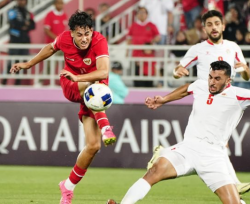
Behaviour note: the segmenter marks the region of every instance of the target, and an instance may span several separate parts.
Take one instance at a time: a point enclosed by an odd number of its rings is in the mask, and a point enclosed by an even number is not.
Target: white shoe
[[[236,184],[237,190],[238,191],[240,195],[244,194],[250,191],[250,183],[238,183],[240,184]]]
[[[157,146],[154,148],[153,155],[150,161],[148,162],[147,166],[147,170],[149,170],[153,165],[153,164],[159,157],[160,150],[164,148],[160,145],[158,146]]]

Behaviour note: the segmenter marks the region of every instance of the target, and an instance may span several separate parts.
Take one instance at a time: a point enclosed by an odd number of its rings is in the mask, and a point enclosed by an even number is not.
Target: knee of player
[[[96,143],[88,144],[86,146],[86,151],[91,154],[96,154],[101,148],[101,144],[97,142]]]
[[[148,177],[155,178],[160,177],[162,172],[162,168],[159,164],[155,163],[154,163],[152,167],[148,170],[144,177]]]
[[[158,170],[157,166],[153,165],[147,172],[143,177],[143,179],[144,179],[152,186],[158,182],[162,180],[161,177],[161,175],[159,171]]]

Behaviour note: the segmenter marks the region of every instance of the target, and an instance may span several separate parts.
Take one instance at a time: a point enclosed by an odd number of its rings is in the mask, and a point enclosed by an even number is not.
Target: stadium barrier
[[[121,44],[123,45],[109,45],[110,59],[112,61],[120,61],[124,67],[123,71],[122,78],[128,86],[133,86],[133,81],[152,81],[156,84],[161,81],[163,88],[171,89],[188,82],[196,80],[195,68],[190,70],[190,75],[177,80],[172,77],[173,69],[178,65],[180,58],[175,57],[171,52],[173,50],[186,50],[191,46],[178,46],[168,45],[164,46],[154,45],[144,45],[138,46]],[[22,80],[22,85],[35,87],[48,86],[52,88],[59,86],[59,72],[64,66],[64,60],[63,56],[55,55],[44,61],[38,64],[32,69],[21,71],[21,74],[12,75],[7,72],[10,65],[18,61],[22,62],[30,60],[44,45],[42,44],[5,44],[0,47],[1,54],[0,55],[0,82],[5,79],[7,80],[7,86],[13,85],[15,80],[20,79]],[[131,54],[133,50],[146,50],[151,49],[155,51],[157,57],[132,57]],[[19,49],[21,48],[30,50],[31,55],[27,56],[10,56],[6,54],[9,49]],[[143,75],[143,65],[147,62],[149,69],[148,77]],[[156,72],[154,76],[151,67],[155,62],[156,66]],[[241,46],[242,50],[250,50],[250,46]],[[136,75],[136,63],[139,67],[139,75]],[[241,77],[236,77],[235,82],[242,82]],[[250,62],[250,58],[246,58],[247,62]],[[128,56],[125,54],[128,53]],[[163,70],[163,73],[160,71]]]
[[[79,104],[72,103],[16,102],[0,102],[0,163],[14,165],[35,165],[58,166],[70,166],[74,165],[76,157],[84,146],[84,132],[77,115],[79,108]],[[168,147],[178,142],[182,141],[184,132],[192,106],[190,105],[166,105],[158,109],[153,111],[149,109],[144,105],[113,105],[107,112],[111,123],[114,127],[114,131],[117,136],[117,140],[116,145],[105,147],[104,144],[91,165],[93,167],[135,168],[146,168],[147,163],[151,157],[153,147],[159,144]],[[233,133],[229,143],[229,150],[230,158],[234,166],[237,171],[250,171],[249,159],[250,151],[249,145],[250,143],[249,131],[250,124],[249,120],[250,114],[250,110],[246,110],[237,128]]]

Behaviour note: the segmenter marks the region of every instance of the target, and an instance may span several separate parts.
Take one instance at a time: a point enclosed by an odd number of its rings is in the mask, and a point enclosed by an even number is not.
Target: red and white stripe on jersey
[[[101,56],[96,56],[96,59],[103,57],[109,57],[109,55],[99,55]]]
[[[237,62],[240,62],[240,60],[238,56],[238,55],[237,51],[235,54],[235,58]]]
[[[197,55],[195,58],[191,60],[188,64],[183,67],[187,68],[192,67],[197,63],[198,57]]]
[[[247,97],[236,96],[238,100],[250,100],[250,96],[249,98]]]
[[[250,103],[250,90],[244,89],[245,88],[234,87],[235,88],[236,96],[236,97],[239,102],[239,103],[243,110],[245,110],[248,105],[249,107]]]

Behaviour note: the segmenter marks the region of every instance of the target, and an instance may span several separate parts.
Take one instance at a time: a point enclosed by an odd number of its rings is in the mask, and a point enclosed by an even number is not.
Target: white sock
[[[76,185],[71,182],[69,178],[65,181],[65,184],[64,185],[67,190],[69,190],[73,191]]]
[[[127,192],[123,199],[122,198],[121,204],[133,204],[140,200],[144,198],[151,188],[150,184],[145,180],[141,178],[137,181],[137,182],[133,184]]]
[[[102,136],[106,130],[106,128],[111,127],[109,126],[104,126],[101,130]]]

